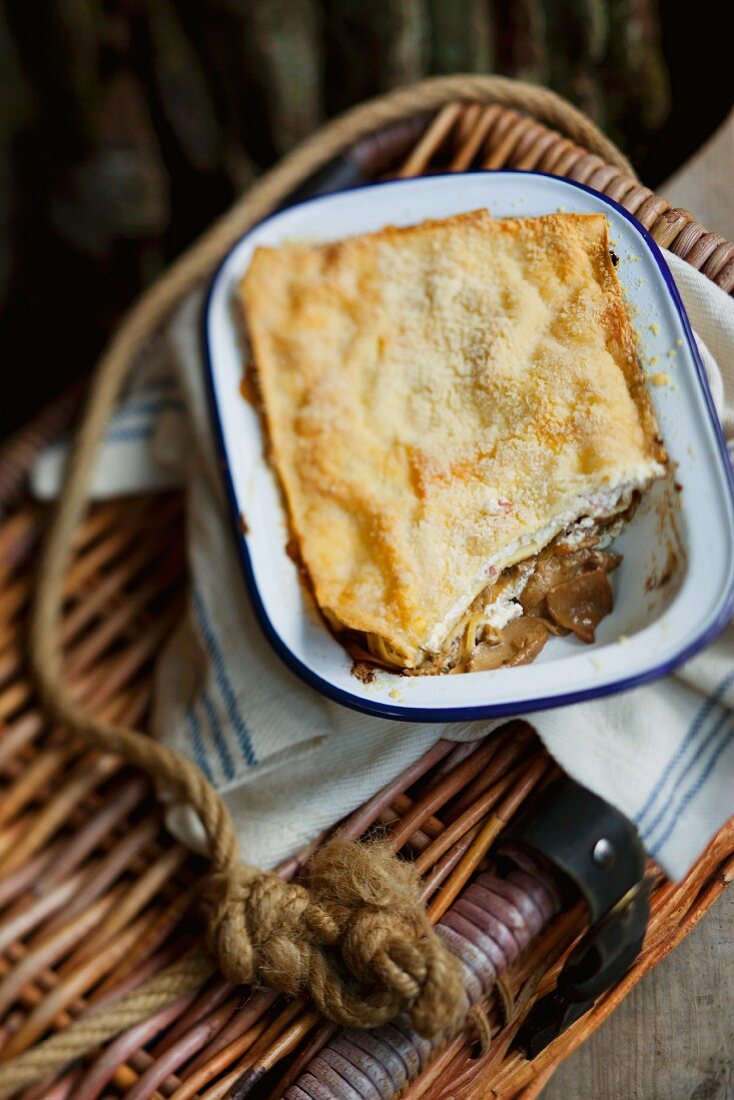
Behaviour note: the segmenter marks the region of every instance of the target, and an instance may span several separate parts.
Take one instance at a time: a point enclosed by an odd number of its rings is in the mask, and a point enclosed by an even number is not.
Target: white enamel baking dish
[[[734,511],[731,470],[695,340],[666,262],[651,237],[631,215],[606,197],[576,183],[532,172],[475,172],[386,183],[319,198],[288,208],[259,224],[230,251],[213,278],[203,315],[203,338],[213,420],[232,517],[232,538],[236,541],[246,585],[261,624],[276,653],[302,679],[338,703],[388,718],[442,722],[525,713],[609,694],[665,675],[716,636],[730,617],[734,600]],[[261,425],[257,413],[240,395],[243,366],[242,338],[233,297],[255,247],[297,239],[327,241],[392,225],[411,224],[483,207],[497,217],[543,214],[560,210],[605,213],[640,345],[642,360],[655,380],[649,387],[677,483],[655,491],[614,545],[625,557],[614,577],[615,609],[603,622],[591,647],[570,638],[552,638],[535,663],[515,668],[448,676],[404,677],[379,670],[370,684],[354,676],[351,659],[316,614],[286,549],[287,525],[275,476],[265,460]]]

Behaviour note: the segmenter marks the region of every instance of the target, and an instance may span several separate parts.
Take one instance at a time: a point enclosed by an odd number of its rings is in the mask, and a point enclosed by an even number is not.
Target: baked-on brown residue
[[[645,583],[645,589],[650,592],[661,589],[668,584],[676,573],[678,568],[678,556],[673,546],[668,542],[666,560],[661,570],[653,573],[648,577]]]
[[[285,550],[287,555],[291,560],[297,566],[299,570],[303,570],[303,563],[300,555],[297,538],[295,536],[291,536],[286,543]]]
[[[352,665],[351,672],[358,680],[364,684],[369,684],[374,681],[376,673],[376,665],[367,661],[355,660]]]
[[[239,387],[241,396],[255,409],[259,410],[261,406],[261,402],[257,385],[253,370],[248,366],[244,371],[241,378]]]

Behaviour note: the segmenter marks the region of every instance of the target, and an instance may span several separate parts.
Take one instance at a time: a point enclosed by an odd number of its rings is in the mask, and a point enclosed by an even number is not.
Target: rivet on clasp
[[[610,867],[615,861],[616,855],[615,848],[607,838],[603,837],[595,843],[593,850],[593,858],[595,863],[602,868]]]

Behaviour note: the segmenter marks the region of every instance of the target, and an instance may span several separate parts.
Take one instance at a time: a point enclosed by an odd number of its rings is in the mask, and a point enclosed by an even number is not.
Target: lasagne
[[[641,493],[664,472],[666,457],[656,427],[603,215],[555,214],[536,218],[498,219],[479,211],[320,245],[296,244],[257,249],[241,285],[241,295],[272,460],[283,488],[294,540],[321,613],[353,653],[394,669],[417,673],[456,672],[521,663],[534,657],[551,634],[571,631],[590,642],[598,622],[612,607],[608,575],[620,559],[605,547],[627,519]]]

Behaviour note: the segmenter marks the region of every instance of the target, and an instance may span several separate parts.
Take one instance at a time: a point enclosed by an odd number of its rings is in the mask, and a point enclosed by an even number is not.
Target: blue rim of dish
[[[675,282],[657,243],[644,226],[626,209],[604,194],[584,184],[548,173],[512,169],[490,170],[455,173],[437,173],[427,177],[380,181],[295,202],[274,212],[253,225],[229,249],[213,273],[202,305],[201,336],[209,408],[230,515],[230,519],[244,580],[258,621],[270,645],[291,671],[309,686],[330,699],[353,710],[390,720],[435,723],[517,717],[546,709],[553,709],[623,692],[668,675],[717,637],[727,625],[734,612],[734,576],[719,612],[700,635],[671,658],[649,669],[607,684],[526,702],[433,708],[392,705],[357,696],[343,690],[317,674],[292,651],[274,627],[259,592],[246,540],[241,531],[238,505],[217,403],[208,335],[208,320],[212,298],[221,272],[231,254],[254,229],[284,213],[304,205],[322,203],[339,195],[352,194],[376,188],[420,183],[420,179],[459,178],[469,176],[528,176],[545,178],[596,197],[630,223],[644,239],[659,269],[680,319],[696,367],[731,498],[734,505],[734,472],[692,328]]]

